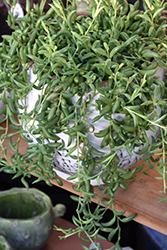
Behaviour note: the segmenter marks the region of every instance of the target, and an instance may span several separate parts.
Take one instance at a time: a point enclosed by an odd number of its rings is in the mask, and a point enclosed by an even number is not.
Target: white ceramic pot
[[[59,176],[65,179],[78,171],[78,166],[77,161],[69,156],[66,156],[68,149],[67,145],[68,143],[68,135],[62,132],[57,135],[64,140],[66,150],[58,151],[54,156],[53,166]],[[120,149],[117,154],[120,160],[118,166],[126,170],[130,168],[136,164],[144,158],[145,154],[140,155],[136,153],[141,151],[145,146],[144,142],[140,147],[135,147],[132,151],[132,155],[129,155],[125,148]],[[86,119],[88,123],[93,125],[96,133],[104,129],[109,125],[109,121],[105,120],[103,117],[97,121],[92,124],[93,118],[99,115],[99,111],[95,110],[93,106],[89,106],[88,111],[92,111],[92,113],[87,115]],[[26,104],[27,102],[27,113],[31,112],[34,108],[34,106],[40,95],[40,91],[33,88],[27,97]],[[98,150],[102,151],[106,155],[110,153],[110,149],[109,146],[105,147],[101,149],[100,146],[102,139],[95,137],[93,133],[87,132],[90,144]],[[159,131],[158,126],[157,129],[156,134],[149,129],[146,133],[149,140],[152,141],[152,135],[155,139]],[[163,79],[165,75],[165,71],[161,68],[157,68],[156,75]],[[113,118],[117,120],[124,120],[124,114],[113,114]],[[36,78],[31,69],[30,76],[30,81],[35,83]],[[25,126],[23,123],[23,129],[28,131],[27,126],[31,127],[32,123],[31,122]],[[39,143],[27,133],[26,136],[29,138],[33,139],[33,143]],[[95,100],[99,98],[99,93],[93,99],[92,103],[95,103]],[[75,96],[70,100],[74,104],[75,102]],[[74,124],[74,121],[70,121],[71,128]],[[77,151],[73,151],[72,155],[77,155]],[[71,147],[75,144],[76,140],[73,140]],[[38,122],[36,120],[35,124],[36,128],[38,126]],[[159,107],[157,107],[158,112]],[[46,143],[49,141],[47,139]],[[21,104],[24,105],[24,103]],[[22,110],[19,111],[22,112]],[[160,99],[160,94],[159,97]],[[95,183],[96,185],[96,180]]]

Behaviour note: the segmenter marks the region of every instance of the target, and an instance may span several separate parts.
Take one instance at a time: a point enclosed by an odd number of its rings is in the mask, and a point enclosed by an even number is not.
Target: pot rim
[[[40,217],[45,215],[48,211],[52,209],[53,211],[53,206],[51,200],[49,196],[43,192],[35,188],[29,188],[29,189],[22,187],[24,188],[19,188],[16,187],[6,190],[0,192],[0,198],[6,195],[21,193],[25,193],[30,194],[34,193],[40,195],[42,199],[42,204],[44,204],[44,206],[43,210],[36,215],[28,218],[9,218],[1,217],[1,215],[0,214],[0,218],[1,220],[5,220],[16,221],[14,220],[21,221],[28,221],[33,219],[34,220],[39,218],[40,215]]]

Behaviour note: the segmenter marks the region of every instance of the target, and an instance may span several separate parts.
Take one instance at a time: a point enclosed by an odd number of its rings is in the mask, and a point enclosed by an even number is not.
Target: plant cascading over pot
[[[1,162],[4,166],[1,170],[12,173],[17,177],[23,175],[22,182],[26,176],[33,174],[39,176],[38,181],[45,180],[49,185],[51,177],[56,179],[59,185],[63,185],[59,175],[65,171],[68,176],[68,180],[74,182],[73,188],[78,192],[79,196],[72,196],[78,203],[78,218],[73,218],[74,223],[78,226],[75,232],[85,231],[89,240],[96,236],[101,237],[99,231],[109,232],[109,241],[115,233],[118,232],[118,243],[120,239],[120,227],[118,226],[111,231],[110,226],[117,220],[118,224],[125,211],[118,213],[113,206],[116,191],[119,187],[126,189],[130,178],[143,169],[144,164],[137,169],[128,169],[144,158],[150,169],[160,160],[157,170],[162,176],[165,193],[166,187],[165,177],[166,173],[166,102],[167,94],[164,77],[164,73],[166,69],[167,39],[165,34],[166,18],[162,14],[167,4],[157,1],[144,1],[144,11],[138,10],[138,1],[134,5],[128,4],[126,0],[114,1],[93,1],[88,5],[88,16],[77,14],[75,1],[68,1],[66,9],[59,0],[54,0],[46,14],[42,13],[46,1],[41,1],[40,6],[34,4],[34,9],[29,9],[29,0],[26,5],[26,15],[21,19],[9,12],[8,23],[13,30],[12,36],[4,35],[0,48],[0,69],[1,99],[6,106],[1,112],[5,114],[6,127],[1,137],[2,153]],[[92,198],[97,198],[93,187],[95,179],[101,191],[101,195],[96,209],[92,212],[89,208]],[[114,217],[109,226],[99,222],[109,207],[113,207]],[[9,140],[9,145],[13,151],[10,164],[7,158],[3,142],[7,136]],[[22,155],[18,149],[19,144],[22,139],[28,142],[26,153]],[[103,193],[107,193],[110,198],[107,202],[101,199]],[[13,135],[18,134],[18,139],[14,142]],[[8,134],[9,126],[13,129],[13,133]],[[128,218],[123,218],[127,221],[135,217],[133,215]],[[100,208],[100,199],[105,208]],[[6,93],[10,93],[10,97],[6,98]],[[66,236],[72,234],[71,230]],[[81,192],[84,198],[80,198]],[[105,184],[102,188],[101,183]],[[147,161],[151,159],[152,163]]]

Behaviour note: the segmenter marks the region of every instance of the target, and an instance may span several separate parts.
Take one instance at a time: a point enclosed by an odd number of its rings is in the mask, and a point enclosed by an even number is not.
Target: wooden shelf
[[[83,250],[81,244],[83,244],[88,247],[89,247],[90,243],[85,242],[81,239],[79,238],[77,234],[69,237],[66,239],[59,240],[61,239],[58,237],[63,235],[61,232],[54,230],[51,236],[47,242],[43,250],[68,250],[66,249],[71,250],[77,249],[78,250]],[[75,226],[71,223],[61,218],[57,218],[55,221],[55,225],[64,229],[75,228]],[[106,240],[98,240],[102,245],[104,249],[110,249],[114,244]]]
[[[167,196],[167,194],[160,193],[159,191],[163,190],[163,182],[154,178],[159,176],[158,175],[157,171],[155,169],[149,170],[149,176],[144,174],[133,181],[129,185],[126,191],[119,188],[116,193],[115,205],[115,209],[119,211],[126,209],[125,217],[134,213],[138,213],[134,220],[142,224],[152,228],[162,233],[167,235],[167,216],[165,215],[167,211],[167,201],[162,202],[158,203],[159,200]],[[69,191],[77,194],[72,188],[72,184],[62,179],[64,186],[60,187]],[[23,153],[25,152],[27,145],[23,140],[20,146],[20,152]],[[7,139],[5,142],[5,146],[8,147],[7,153],[9,158],[12,153],[8,145]],[[95,191],[97,194],[101,194],[97,187],[95,187]],[[55,186],[58,183],[54,180],[52,182]],[[102,198],[108,199],[107,194]],[[141,161],[136,167],[141,165],[142,163]],[[145,166],[145,170],[149,167]],[[95,202],[97,200],[92,200]],[[2,125],[5,126],[5,124]]]
[[[145,225],[162,233],[167,235],[167,217],[165,214],[167,211],[167,201],[162,202],[158,203],[159,200],[167,196],[163,193],[159,193],[159,191],[163,190],[162,181],[157,180],[154,178],[158,176],[156,169],[149,170],[149,176],[143,174],[143,175],[139,177],[135,180],[130,183],[126,191],[125,191],[120,188],[116,191],[116,198],[114,202],[115,209],[119,211],[126,209],[125,217],[132,214],[137,213],[137,215],[134,220],[139,223]],[[72,188],[72,184],[62,179],[63,183],[62,189],[63,188],[69,191],[78,194]],[[97,187],[95,187],[95,191],[97,194],[101,194]],[[104,199],[108,200],[108,195],[103,195]],[[51,182],[55,185],[57,185],[56,181],[54,180]],[[92,200],[95,202],[96,204],[96,200]],[[138,166],[142,164],[141,162]]]

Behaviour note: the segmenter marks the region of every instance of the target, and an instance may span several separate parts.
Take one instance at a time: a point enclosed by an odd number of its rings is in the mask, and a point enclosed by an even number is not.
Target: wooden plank
[[[62,239],[60,240],[59,236],[63,236],[63,233],[59,232],[60,231],[53,230],[53,232],[51,236],[47,242],[43,250],[68,250],[66,249],[71,250],[77,249],[78,250],[83,250],[82,246],[80,245],[82,244],[88,247],[89,247],[90,243],[84,241],[78,237],[78,234],[76,234],[67,238],[68,239]],[[60,228],[67,229],[71,228],[73,229],[76,227],[73,224],[61,218],[57,218],[55,221],[55,225]],[[97,240],[100,242],[104,249],[110,249],[114,244],[106,240]],[[83,234],[81,235],[84,237],[85,237]]]
[[[134,220],[139,223],[145,225],[154,229],[162,233],[167,235],[167,217],[165,214],[167,211],[167,201],[162,202],[158,203],[159,200],[167,196],[167,194],[159,193],[163,188],[162,181],[155,179],[156,176],[158,176],[157,172],[154,168],[148,172],[150,176],[144,175],[144,174],[136,179],[130,183],[126,191],[125,191],[120,188],[116,191],[116,198],[114,202],[114,206],[116,210],[121,211],[126,210],[125,216],[128,216],[134,213],[138,213]],[[63,183],[62,189],[63,188],[78,195],[78,193],[72,189],[72,184],[62,179]],[[100,194],[98,187],[94,187],[95,193]],[[56,181],[52,180],[53,185],[57,185]],[[107,195],[102,196],[107,200],[109,199]],[[98,200],[92,200],[96,203]]]
[[[130,183],[126,191],[119,188],[116,193],[116,198],[114,203],[117,210],[120,211],[126,208],[126,217],[134,213],[138,213],[134,220],[142,224],[152,228],[158,231],[167,235],[167,217],[165,214],[167,211],[167,201],[160,203],[158,203],[159,200],[167,196],[167,194],[160,193],[159,191],[163,190],[163,186],[162,181],[155,179],[158,175],[157,170],[153,169],[148,172],[150,176],[144,175],[144,174],[136,179]],[[61,187],[73,193],[77,193],[72,189],[72,184],[62,179],[64,185]],[[27,143],[22,140],[20,147],[20,152],[23,153],[26,151]],[[5,139],[5,146],[8,147],[7,154],[8,152],[8,158],[10,162],[10,156],[12,152],[8,145],[8,141]],[[98,187],[94,187],[96,194],[100,194]],[[56,181],[52,180],[53,184],[58,186]],[[105,195],[103,197],[107,200],[109,196]],[[141,162],[135,166],[138,167],[143,162]],[[147,165],[144,170],[148,169]],[[92,201],[97,202],[96,199]],[[2,125],[5,126],[5,124]],[[17,136],[14,137],[17,138]]]
[[[126,191],[119,189],[116,193],[116,203],[119,206],[126,207],[127,211],[126,215],[130,215],[131,213],[136,212],[137,214],[135,221],[140,223],[167,235],[167,216],[165,215],[167,211],[167,201],[159,203],[157,202],[161,199],[167,197],[167,194],[162,193],[158,192],[164,189],[161,181],[154,178],[158,176],[157,170],[153,169],[149,171],[150,176],[144,175],[141,176],[131,183],[130,184]]]

